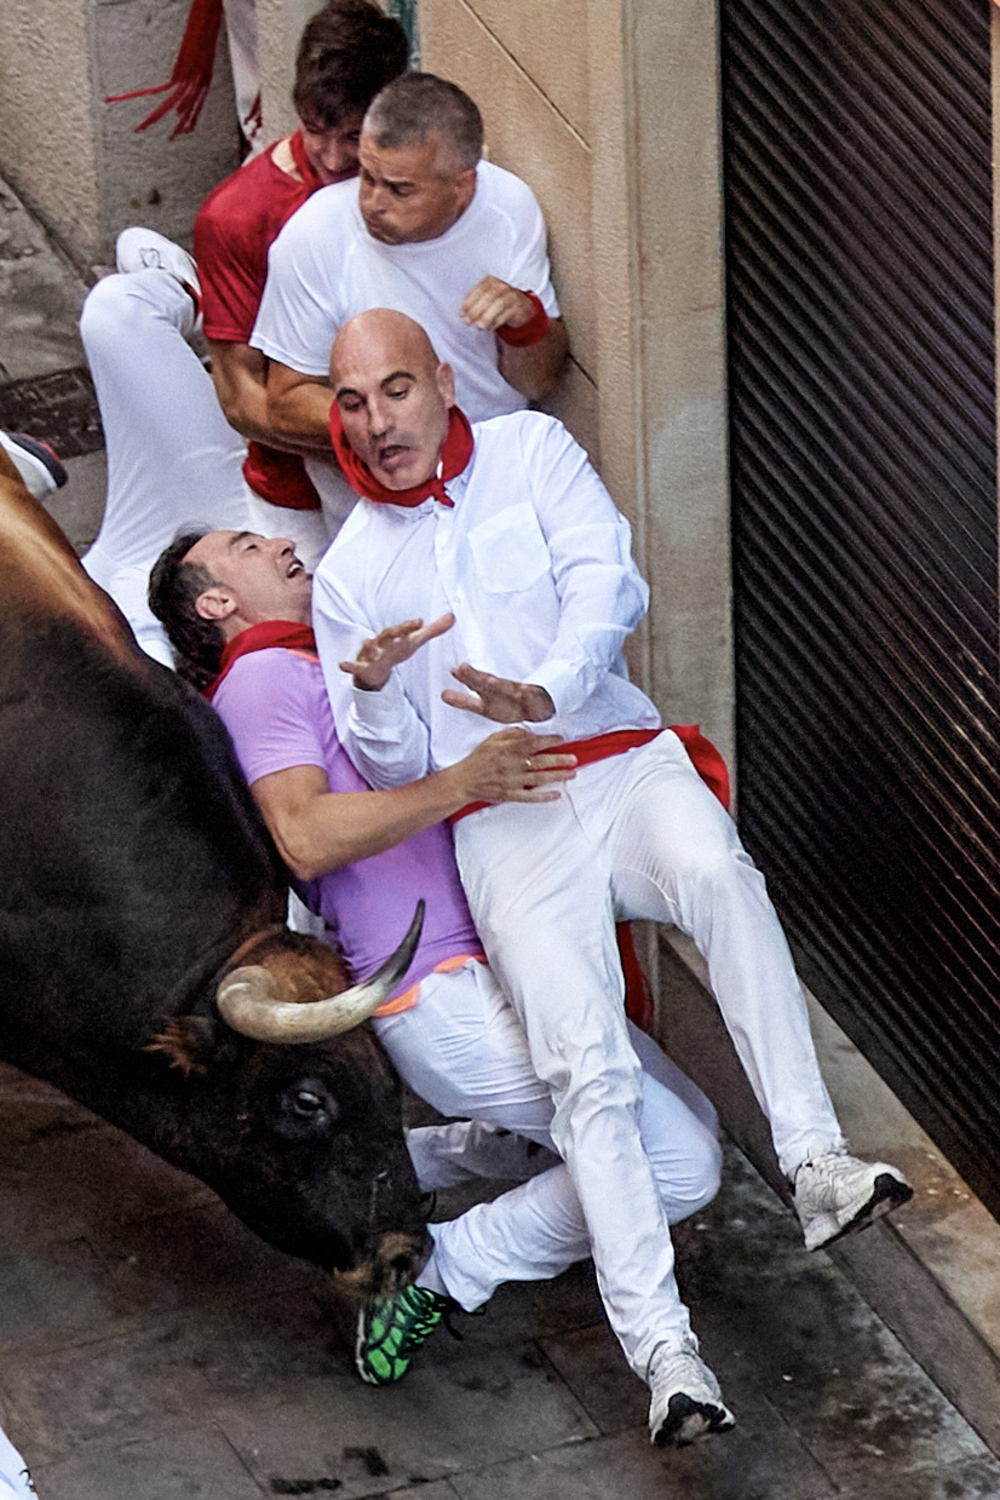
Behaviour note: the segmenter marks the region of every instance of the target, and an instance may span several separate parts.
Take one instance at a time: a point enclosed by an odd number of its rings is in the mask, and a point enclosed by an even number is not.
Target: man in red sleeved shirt
[[[266,280],[268,248],[286,221],[315,189],[356,175],[361,121],[371,98],[406,67],[407,45],[401,26],[365,0],[334,0],[305,28],[298,52],[293,98],[301,128],[221,183],[201,206],[194,228],[195,257],[201,281],[204,330],[211,351],[213,381],[226,418],[250,444],[243,472],[253,492],[269,503],[295,510],[319,510],[320,500],[305,471],[301,452],[288,452],[287,439],[277,445],[266,415],[266,357],[248,346]],[[316,447],[329,470],[329,446],[325,443]],[[344,489],[346,504],[354,502]]]
[[[361,119],[371,98],[407,66],[407,41],[401,26],[368,0],[332,0],[306,26],[298,51],[293,98],[302,128],[247,163],[215,189],[200,211],[194,232],[198,264],[181,248],[150,229],[129,228],[118,239],[118,274],[98,282],[85,302],[80,328],[100,404],[108,455],[108,495],[100,534],[83,561],[88,573],[115,598],[144,648],[169,665],[173,661],[164,632],[149,610],[145,592],[152,563],[181,525],[192,521],[291,535],[311,566],[353,502],[326,450],[314,464],[327,504],[327,515],[302,463],[303,445],[275,444],[265,416],[266,358],[247,346],[266,278],[268,248],[284,223],[316,188],[355,175]],[[203,314],[212,357],[211,380],[189,341]]]

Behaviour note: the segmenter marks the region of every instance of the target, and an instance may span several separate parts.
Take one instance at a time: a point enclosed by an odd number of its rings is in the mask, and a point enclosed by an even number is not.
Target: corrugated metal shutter
[[[723,0],[723,65],[741,828],[766,873],[807,981],[980,1193],[1000,1214],[1000,691],[988,0]]]

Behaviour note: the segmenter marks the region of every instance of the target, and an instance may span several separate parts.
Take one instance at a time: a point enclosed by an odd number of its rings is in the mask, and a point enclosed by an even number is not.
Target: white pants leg
[[[764,878],[741,845],[734,823],[697,775],[677,737],[667,731],[646,747],[597,767],[582,816],[596,837],[609,830],[616,906],[621,915],[671,922],[690,935],[707,961],[712,988],[741,1061],[770,1126],[779,1164],[790,1179],[802,1161],[845,1143],[816,1059],[805,1002],[782,928],[768,897]]]
[[[523,1029],[494,977],[485,966],[472,962],[454,974],[432,976],[422,984],[421,1000],[414,1010],[373,1023],[399,1072],[414,1089],[445,1114],[469,1114],[551,1148],[552,1092],[535,1074]],[[478,1205],[455,1221],[433,1226],[436,1267],[448,1292],[468,1310],[483,1304],[502,1281],[550,1278],[591,1252],[587,1225],[568,1170],[562,1163],[542,1172],[490,1204]],[[630,1027],[633,1063],[640,1077],[643,1106],[641,1142],[666,1218],[675,1222],[705,1205],[717,1192],[720,1166],[716,1116],[708,1101],[645,1036]],[[693,1107],[681,1101],[685,1091]]]
[[[318,457],[306,457],[305,469],[318,494],[329,539],[334,538],[357,502],[357,494],[351,488],[335,463]]]
[[[533,1067],[550,1089],[554,1106],[550,1133],[568,1169],[587,1224],[599,1284],[609,1319],[633,1370],[644,1378],[657,1346],[685,1336],[691,1323],[677,1290],[667,1216],[640,1132],[640,1117],[645,1117],[641,1069],[624,1017],[622,976],[615,938],[608,853],[585,836],[568,791],[555,804],[491,807],[456,825],[456,850],[463,882],[484,948],[526,1031]]]
[[[104,278],[88,294],[81,317],[81,334],[95,384],[105,432],[108,460],[108,494],[100,534],[84,559],[84,568],[118,603],[144,648],[170,661],[164,633],[144,602],[149,571],[160,552],[184,525],[239,529],[249,528],[248,491],[241,472],[246,446],[222,415],[210,377],[186,340],[195,316],[191,298],[169,272],[148,270]]]
[[[523,1182],[557,1165],[559,1160],[554,1152],[525,1137],[497,1125],[477,1120],[458,1120],[410,1130],[406,1140],[421,1189],[425,1191],[440,1190],[477,1179]]]
[[[1,1428],[0,1430],[0,1500],[8,1500],[8,1497],[30,1497],[36,1493],[26,1463]]]
[[[241,130],[250,148],[249,156],[257,155],[264,145],[260,113],[260,90],[258,56],[258,32],[255,0],[223,0],[223,4],[237,111]]]

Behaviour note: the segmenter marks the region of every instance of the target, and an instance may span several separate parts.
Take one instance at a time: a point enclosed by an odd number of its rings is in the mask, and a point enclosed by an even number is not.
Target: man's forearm
[[[308,451],[317,450],[331,452],[329,425],[333,393],[324,383],[306,382],[289,387],[276,387],[273,381],[269,381],[267,389],[267,423],[282,441]]]
[[[252,788],[284,861],[298,878],[306,881],[389,849],[449,816],[468,800],[462,793],[460,776],[453,775],[452,770],[433,774],[419,782],[389,790],[348,793],[323,793],[293,815],[277,816],[264,781]]]
[[[266,386],[251,387],[248,382],[237,388],[218,379],[215,360],[213,359],[212,375],[220,405],[229,425],[248,441],[254,441],[282,451],[297,453],[302,452],[301,445],[292,443],[279,434],[268,424]]]
[[[472,802],[547,801],[558,794],[558,785],[573,775],[575,758],[560,753],[557,736],[538,736],[518,728],[490,736],[459,763],[406,785],[379,791],[331,793],[326,773],[316,766],[300,766],[266,776],[253,783],[252,791],[281,855],[295,875],[306,881],[382,852],[410,838]]]
[[[308,880],[390,849],[439,822],[475,799],[482,788],[464,761],[454,766],[431,774],[417,782],[387,790],[344,793],[323,792],[298,799],[291,793],[293,773],[277,773],[254,783],[252,791],[284,861],[299,879]]]
[[[259,351],[237,341],[209,340],[208,344],[211,357],[211,374],[217,397],[228,423],[248,441],[255,441],[280,450],[298,454],[314,451],[284,437],[271,426],[268,416],[267,361]]]
[[[550,322],[549,330],[537,344],[519,348],[500,342],[499,369],[504,379],[529,400],[541,400],[551,393],[557,382],[564,365],[568,350],[568,336],[562,319],[555,319]]]

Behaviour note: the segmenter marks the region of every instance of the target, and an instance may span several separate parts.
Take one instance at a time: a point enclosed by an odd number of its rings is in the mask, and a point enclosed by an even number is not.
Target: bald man
[[[331,359],[335,446],[344,472],[362,498],[315,575],[314,626],[341,741],[369,783],[385,788],[460,760],[498,723],[532,723],[562,735],[578,761],[577,777],[547,806],[470,807],[456,815],[455,840],[461,876],[486,953],[525,1026],[534,1067],[553,1092],[553,1141],[569,1167],[589,1228],[598,1277],[608,1314],[631,1366],[651,1386],[650,1433],[655,1444],[681,1443],[733,1425],[715,1378],[702,1360],[676,1285],[669,1232],[639,1135],[639,1067],[625,1027],[615,916],[672,922],[690,935],[706,958],[718,1003],[771,1129],[779,1160],[792,1185],[808,1249],[863,1226],[912,1195],[898,1170],[849,1156],[813,1050],[805,1004],[780,925],[733,824],[649,699],[628,680],[621,647],[644,613],[649,593],[631,558],[629,529],[583,453],[558,420],[522,411],[471,426],[455,405],[453,374],[411,319],[382,308],[353,319],[336,338]]]

